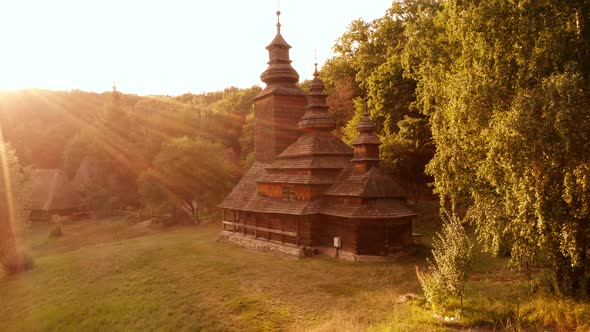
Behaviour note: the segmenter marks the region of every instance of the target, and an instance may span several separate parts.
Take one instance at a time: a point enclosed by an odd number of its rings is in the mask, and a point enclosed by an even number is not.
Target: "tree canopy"
[[[236,165],[223,153],[224,147],[220,144],[211,142],[201,139],[194,139],[187,137],[180,137],[165,143],[162,149],[153,161],[153,167],[144,172],[140,177],[140,192],[147,203],[171,202],[181,207],[191,214],[193,222],[197,223],[200,217],[200,213],[204,210],[213,208],[229,191],[237,173]]]
[[[371,114],[377,125],[377,132],[383,143],[381,147],[381,156],[384,166],[409,182],[425,182],[424,167],[433,154],[433,148],[428,120],[414,107],[416,80],[405,75],[403,63],[405,49],[408,39],[405,33],[407,24],[416,20],[420,11],[437,8],[437,2],[430,0],[414,0],[402,2],[394,2],[384,16],[371,22],[360,20],[353,21],[346,32],[339,38],[333,48],[336,56],[328,60],[322,69],[322,77],[326,82],[328,92],[332,94],[328,101],[337,120],[343,124],[343,139],[350,143],[358,134],[356,127],[362,112],[362,98],[366,98]]]
[[[452,1],[440,2],[441,11],[420,10],[415,21],[409,22],[405,33],[408,38],[404,62],[407,75],[417,81],[416,104],[423,114],[428,115],[437,152],[426,170],[434,176],[435,191],[454,206],[462,205],[468,208],[467,218],[477,225],[478,232],[487,249],[497,253],[504,244],[509,247],[513,261],[522,262],[546,256],[553,266],[558,287],[564,294],[573,294],[582,287],[590,232],[590,109],[588,54],[589,50],[588,3],[583,1]]]

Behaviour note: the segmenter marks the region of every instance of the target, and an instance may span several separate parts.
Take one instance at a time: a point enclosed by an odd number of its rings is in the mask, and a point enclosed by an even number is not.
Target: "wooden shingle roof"
[[[333,157],[325,156],[322,158],[314,158],[312,155],[307,157],[285,159],[278,159],[266,168],[269,170],[284,169],[296,170],[307,169],[344,169],[350,165],[350,157],[342,156]]]
[[[324,135],[315,135],[310,133],[306,133],[300,137],[297,141],[283,151],[277,158],[282,159],[309,156],[348,156],[350,161],[353,154],[352,149],[338,138],[332,135],[322,136]]]
[[[287,200],[265,197],[258,194],[255,194],[241,210],[252,212],[297,215],[307,215],[319,213],[321,205],[319,201],[307,201]]]
[[[239,210],[244,210],[248,203],[257,193],[257,180],[266,173],[265,168],[268,164],[259,162],[255,162],[230,193],[218,207]]]
[[[319,74],[316,63],[315,65],[314,76],[310,84],[310,90],[308,94],[308,103],[306,107],[306,111],[298,123],[298,127],[310,132],[319,132],[328,133],[336,128],[337,124],[334,118],[328,111],[329,107],[326,101],[327,96],[324,92],[325,86],[324,82],[319,78]]]
[[[269,164],[256,162],[243,177],[238,184],[219,206],[221,208],[253,212],[270,213],[299,215],[314,214],[318,213],[319,209],[319,202],[315,201],[313,202],[295,201],[276,199],[265,197],[257,193],[257,181],[261,178],[266,175],[265,167]]]
[[[338,204],[329,204],[323,205],[320,213],[322,214],[340,217],[364,219],[385,219],[400,218],[414,216],[417,214],[414,210],[408,207],[405,201],[397,199],[378,199],[366,205],[358,205],[346,206]]]
[[[401,186],[388,175],[383,173],[379,168],[373,168],[367,172],[359,172],[354,170],[354,168],[350,167],[343,171],[335,183],[323,194],[334,196],[350,196],[368,198],[402,198],[406,196],[405,192]]]

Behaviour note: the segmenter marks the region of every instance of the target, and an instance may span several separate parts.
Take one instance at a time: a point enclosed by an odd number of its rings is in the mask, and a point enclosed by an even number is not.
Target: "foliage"
[[[434,259],[434,264],[429,265],[429,273],[423,273],[417,270],[417,274],[427,299],[432,305],[434,310],[437,311],[446,309],[446,300],[448,296],[458,296],[461,300],[461,309],[463,309],[463,296],[465,292],[465,284],[471,269],[473,253],[473,245],[467,235],[462,222],[458,216],[443,212],[442,217],[443,222],[441,233],[436,233],[432,243],[433,248],[432,252]]]
[[[449,292],[445,285],[445,280],[440,270],[433,265],[430,265],[428,271],[421,271],[417,265],[416,268],[416,274],[425,296],[427,302],[431,305],[434,312],[441,315],[446,313],[448,302]]]
[[[85,166],[88,175],[83,183],[78,183],[78,187],[83,192],[86,205],[99,216],[107,216],[114,209],[138,208],[142,201],[138,186],[138,181],[146,185],[149,179],[137,180],[152,166],[153,162],[166,144],[179,137],[188,137],[220,142],[219,149],[216,153],[224,156],[227,160],[242,157],[246,164],[253,149],[253,140],[252,119],[246,119],[252,108],[252,98],[262,90],[257,85],[247,89],[229,88],[222,91],[196,95],[186,94],[178,97],[160,96],[138,97],[121,93],[114,88],[108,95],[111,99],[106,103],[103,111],[91,121],[84,123],[67,144],[63,156],[63,165],[69,176],[74,177],[81,165]],[[178,214],[177,206],[169,201],[155,202],[146,207],[150,214]]]
[[[213,112],[210,118],[206,120],[207,127],[210,133],[204,137],[211,140],[214,139],[224,145],[231,148],[237,156],[246,155],[241,151],[242,147],[241,141],[244,137],[243,127],[246,123],[248,115],[253,112],[253,104],[252,99],[262,90],[257,85],[247,89],[239,89],[234,87],[225,89],[220,99],[215,102],[211,105]]]
[[[434,144],[432,143],[430,129],[427,118],[406,116],[404,119],[398,122],[399,132],[395,134],[383,137],[380,152],[382,160],[382,167],[389,170],[405,182],[407,187],[413,184],[424,184],[432,180],[424,172],[424,167],[430,160],[434,154]]]
[[[433,255],[437,268],[441,273],[446,286],[450,294],[461,298],[461,304],[463,296],[465,284],[471,269],[473,245],[470,241],[463,226],[462,222],[458,216],[445,214],[443,217],[443,221],[441,233],[437,233],[433,241]]]
[[[437,152],[428,166],[428,172],[434,176],[435,191],[454,205],[463,204],[468,207],[467,219],[476,224],[478,233],[487,250],[497,253],[504,243],[508,243],[513,261],[530,262],[541,255],[549,257],[560,292],[566,295],[578,294],[583,286],[590,230],[590,105],[588,57],[590,38],[588,3],[583,1],[456,1],[441,1],[442,8],[439,12],[421,11],[416,21],[409,23],[405,33],[408,39],[404,61],[407,74],[417,81],[417,107],[429,117]]]
[[[83,194],[86,206],[100,216],[109,215],[113,209],[124,209],[129,206],[137,206],[138,200],[136,185],[137,174],[149,166],[140,141],[136,139],[138,135],[134,135],[137,129],[131,108],[126,100],[127,96],[121,93],[114,88],[110,95],[111,99],[102,112],[95,120],[85,124],[67,145],[63,155],[64,167],[70,176],[74,176],[80,166],[86,160],[87,179],[77,185]]]
[[[244,169],[249,169],[255,161],[255,145],[254,141],[255,129],[255,122],[254,111],[252,110],[246,117],[245,123],[242,129],[243,133],[239,141],[241,148],[241,158],[243,163]]]
[[[352,118],[347,122],[345,127],[341,129],[343,134],[342,139],[347,144],[351,145],[354,140],[359,134],[357,127],[358,127],[358,124],[362,117],[364,109],[364,100],[361,98],[356,98],[353,100],[354,110],[354,114]]]
[[[388,169],[404,178],[410,178],[412,182],[419,181],[424,184],[427,180],[423,175],[424,166],[434,154],[430,134],[430,129],[424,115],[417,112],[413,105],[415,98],[416,80],[405,76],[403,64],[405,46],[408,39],[405,34],[406,26],[417,19],[420,13],[425,10],[437,10],[437,0],[413,0],[402,2],[394,2],[384,16],[371,22],[357,20],[352,22],[345,33],[340,37],[334,46],[335,57],[327,61],[322,70],[322,78],[326,80],[327,90],[334,96],[328,99],[338,123],[348,122],[342,131],[345,142],[350,142],[357,136],[356,127],[361,110],[359,97],[366,96],[371,112],[371,116],[377,125],[377,133],[387,145],[381,150],[381,158]],[[407,135],[409,127],[420,136]]]
[[[64,149],[68,142],[78,131],[82,124],[91,122],[96,119],[102,108],[103,103],[109,99],[106,95],[76,90],[66,91],[52,91],[36,89],[27,89],[16,91],[0,91],[0,124],[3,128],[4,140],[11,143],[22,165],[32,165],[38,168],[58,168],[61,163],[61,159]]]
[[[15,273],[32,268],[32,259],[26,251],[26,247],[24,241],[25,233],[28,227],[28,211],[30,204],[31,191],[29,171],[20,165],[14,149],[9,145],[1,140],[2,134],[0,130],[0,264],[7,273]]]
[[[161,182],[159,176],[156,171],[152,169],[149,169],[141,174],[138,179],[138,188],[144,204],[142,215],[146,217],[154,219],[158,222],[162,222],[165,224],[175,224],[183,221],[183,219],[187,219],[187,214],[180,213],[180,209],[172,194],[168,192]]]
[[[223,147],[219,144],[200,139],[194,139],[186,137],[174,139],[164,145],[161,151],[154,159],[152,168],[143,173],[140,178],[140,191],[144,200],[149,203],[154,204],[160,202],[175,202],[177,206],[181,207],[190,213],[193,222],[198,223],[202,213],[218,204],[231,187],[236,175],[236,166],[226,159],[223,153]]]
[[[242,131],[252,107],[252,98],[261,91],[260,87],[255,86],[246,89],[228,88],[222,91],[198,94],[186,94],[178,97],[162,96],[139,96],[121,93],[115,87],[112,91],[99,94],[76,90],[66,91],[52,91],[33,89],[14,91],[0,91],[0,124],[4,130],[4,139],[13,145],[21,163],[41,168],[63,168],[70,178],[74,178],[83,164],[87,175],[75,184],[82,193],[87,207],[99,216],[109,215],[113,209],[139,208],[141,202],[137,187],[138,176],[151,167],[152,161],[165,143],[175,138],[184,136],[207,139],[231,148],[236,158],[242,157],[246,164],[253,147],[252,140],[253,130]]]

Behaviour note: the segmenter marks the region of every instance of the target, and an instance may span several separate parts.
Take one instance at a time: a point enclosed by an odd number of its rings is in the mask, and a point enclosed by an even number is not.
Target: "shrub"
[[[449,294],[448,290],[445,286],[443,277],[439,270],[435,266],[431,265],[428,272],[422,272],[417,265],[416,268],[416,273],[421,285],[423,289],[424,295],[427,301],[432,307],[435,313],[443,315],[446,311]]]
[[[51,231],[50,232],[50,236],[53,237],[59,237],[63,236],[63,229],[62,231],[63,226],[63,222],[64,218],[58,215],[53,215],[50,222],[52,225]]]
[[[443,220],[442,229],[442,233],[436,233],[433,243],[433,248],[434,264],[429,261],[429,273],[421,273],[417,268],[417,274],[428,302],[432,305],[435,311],[446,310],[446,298],[449,296],[456,296],[460,297],[461,303],[461,309],[463,309],[463,303],[464,287],[468,277],[471,267],[473,246],[467,235],[460,218],[455,215],[443,212],[441,216]]]

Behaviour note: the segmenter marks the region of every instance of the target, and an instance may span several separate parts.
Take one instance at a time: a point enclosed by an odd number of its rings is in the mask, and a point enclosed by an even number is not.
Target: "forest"
[[[321,67],[320,78],[325,82],[330,111],[339,124],[334,133],[349,144],[355,139],[365,99],[380,140],[381,167],[401,181],[414,200],[435,196],[438,201],[442,222],[432,243],[433,255],[426,272],[417,272],[426,297],[433,307],[444,306],[448,297],[463,296],[474,246],[493,256],[508,258],[507,264],[532,279],[540,269],[549,273],[548,281],[537,282],[551,296],[587,303],[590,291],[590,1],[566,0],[515,1],[407,0],[393,3],[383,16],[373,21],[354,20],[333,46],[334,55]],[[82,164],[87,165],[91,179],[83,188],[84,205],[98,216],[110,216],[115,211],[128,211],[169,223],[198,223],[216,218],[216,207],[254,161],[254,120],[252,99],[262,90],[259,86],[244,88],[229,87],[222,91],[174,96],[143,96],[127,94],[114,88],[103,93],[33,89],[0,92],[0,131],[3,172],[0,183],[0,196],[17,195],[16,203],[0,199],[0,235],[4,244],[16,240],[13,234],[26,233],[27,179],[30,169],[59,168],[72,180]],[[0,256],[4,260],[26,261],[16,252]],[[15,230],[10,221],[19,219],[23,230]],[[309,80],[299,84],[307,92]],[[14,194],[6,183],[12,178]],[[588,320],[577,326],[590,326]]]
[[[113,91],[100,94],[78,91],[62,91],[27,90],[3,93],[1,118],[4,138],[15,150],[20,163],[35,168],[62,168],[72,179],[86,157],[88,162],[91,181],[85,184],[84,195],[86,205],[99,214],[107,215],[114,210],[136,210],[146,207],[152,209],[174,209],[178,204],[168,204],[172,198],[161,190],[171,189],[183,203],[192,204],[196,190],[203,193],[201,206],[211,208],[239,173],[242,158],[246,164],[253,147],[247,133],[243,135],[243,127],[248,125],[252,97],[260,91],[259,86],[246,89],[228,88],[222,91],[198,95],[188,94],[176,97],[127,95],[118,91],[113,86]],[[194,169],[212,173],[206,176],[218,176],[216,186],[203,191],[205,178],[202,174],[194,174]],[[173,178],[174,174],[180,174],[184,170],[192,170],[181,178]],[[190,205],[197,219],[200,207]],[[178,187],[185,182],[186,188]],[[219,165],[228,165],[220,170]]]

